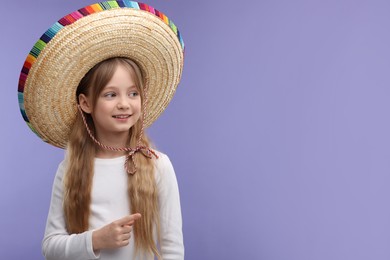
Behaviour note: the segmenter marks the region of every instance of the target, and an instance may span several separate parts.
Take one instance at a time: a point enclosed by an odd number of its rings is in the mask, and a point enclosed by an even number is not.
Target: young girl
[[[171,162],[165,154],[152,150],[143,129],[154,121],[170,101],[180,79],[183,61],[183,43],[175,25],[162,14],[149,6],[128,1],[107,1],[81,9],[63,18],[45,33],[31,51],[22,70],[19,87],[19,97],[22,114],[29,125],[43,140],[60,147],[66,147],[67,151],[64,161],[60,163],[54,182],[52,196],[42,248],[46,259],[155,259],[184,259],[181,212],[177,182]],[[72,35],[73,41],[62,43]],[[36,46],[44,42],[45,46]],[[64,62],[64,55],[69,59]]]

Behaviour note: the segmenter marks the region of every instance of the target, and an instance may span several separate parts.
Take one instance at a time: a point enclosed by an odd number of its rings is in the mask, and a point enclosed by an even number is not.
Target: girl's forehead
[[[130,65],[122,64],[118,63],[115,67],[111,76],[108,80],[107,78],[107,83],[101,87],[99,92],[102,93],[101,92],[109,89],[114,90],[132,90],[136,89],[140,91],[141,86],[140,86],[138,77],[134,70]]]

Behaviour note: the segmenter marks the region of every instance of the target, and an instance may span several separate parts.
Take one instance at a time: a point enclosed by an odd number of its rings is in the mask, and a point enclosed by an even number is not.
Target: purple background
[[[390,119],[390,35],[390,3],[386,1],[355,1],[343,0],[321,1],[266,1],[262,0],[242,1],[185,1],[181,0],[163,1],[144,1],[162,11],[178,25],[186,44],[186,57],[183,77],[173,102],[149,132],[159,149],[168,154],[173,162],[180,185],[187,260],[242,259],[289,260],[390,259]],[[50,199],[52,183],[57,166],[63,156],[63,151],[41,142],[28,128],[20,116],[16,92],[19,72],[28,52],[42,33],[61,17],[95,1],[21,0],[4,3],[1,12],[1,78],[0,183],[0,259],[42,259],[40,248]]]

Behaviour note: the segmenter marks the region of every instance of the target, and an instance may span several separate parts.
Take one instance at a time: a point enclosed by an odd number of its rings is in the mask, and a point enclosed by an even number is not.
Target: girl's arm
[[[69,235],[67,231],[66,232],[65,221],[63,211],[63,177],[65,169],[65,165],[63,161],[59,166],[56,175],[53,185],[51,202],[49,210],[44,238],[42,244],[42,251],[47,260],[60,260],[93,259],[98,259],[99,256],[94,253],[92,243],[92,231],[87,231],[80,234],[75,234]]]
[[[177,181],[173,167],[168,157],[164,154],[159,154],[160,158],[156,160],[157,171],[156,169],[156,177],[159,193],[160,214],[161,228],[161,248],[162,258],[165,260],[184,260],[184,250],[182,228],[182,220],[180,202],[179,191]]]

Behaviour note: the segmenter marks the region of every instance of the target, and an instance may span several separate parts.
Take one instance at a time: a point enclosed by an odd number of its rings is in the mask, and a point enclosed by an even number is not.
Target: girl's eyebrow
[[[107,86],[106,86],[102,89],[105,90],[115,90],[119,89],[119,87],[114,85],[109,85]],[[130,90],[134,89],[138,89],[137,90],[139,89],[135,86],[137,85],[132,85],[126,88],[127,90],[132,89]]]
[[[103,90],[110,89],[115,89],[119,88],[113,85],[108,85],[104,87]]]
[[[111,87],[115,88],[119,88],[119,86],[115,85],[106,85],[105,88]],[[129,85],[125,87],[127,88],[134,88],[138,87],[134,84],[133,85]]]

